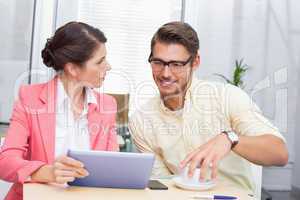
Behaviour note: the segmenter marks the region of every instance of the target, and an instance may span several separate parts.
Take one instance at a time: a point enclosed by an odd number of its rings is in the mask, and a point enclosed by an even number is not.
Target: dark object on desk
[[[271,195],[266,189],[262,188],[261,196],[261,200],[272,200],[272,196]]]
[[[168,187],[160,182],[161,181],[155,180],[150,180],[148,184],[148,188],[152,190],[168,190]]]

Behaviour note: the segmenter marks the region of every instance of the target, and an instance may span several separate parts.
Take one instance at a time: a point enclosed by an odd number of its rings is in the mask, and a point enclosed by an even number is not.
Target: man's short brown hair
[[[151,54],[152,54],[154,46],[156,42],[160,42],[170,44],[179,44],[183,45],[190,54],[194,57],[197,53],[199,49],[199,40],[196,31],[187,23],[175,21],[176,22],[170,22],[165,24],[159,28],[152,38],[151,43]]]

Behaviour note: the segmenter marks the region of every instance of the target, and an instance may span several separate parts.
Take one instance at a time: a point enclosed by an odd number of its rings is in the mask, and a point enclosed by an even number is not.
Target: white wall
[[[300,136],[299,132],[300,128],[300,117],[296,115],[297,125],[295,128],[295,133],[296,131],[295,137],[295,141],[297,141],[298,145],[295,145],[295,161],[294,165],[293,174],[292,186],[298,189],[300,189],[300,146],[299,144],[300,140]],[[299,113],[300,111],[300,101],[298,101],[297,108],[297,113]],[[300,86],[300,71],[298,68],[298,83]],[[300,87],[298,90],[298,99],[300,99]]]
[[[12,106],[20,85],[23,84],[28,84],[30,59],[31,47],[32,49],[32,82],[38,82],[48,80],[50,75],[52,77],[52,71],[43,66],[41,55],[41,51],[45,45],[46,39],[52,35],[55,25],[56,0],[49,0],[45,1],[41,0],[36,0],[36,8],[34,30],[33,29],[34,0],[22,1],[12,0],[8,1],[0,0],[0,18],[5,20],[1,20],[3,28],[0,33],[0,45],[1,43],[0,55],[0,122],[8,122],[12,110]],[[32,39],[32,33],[33,35],[33,42]]]
[[[48,68],[43,64],[41,56],[41,52],[44,47],[46,43],[47,39],[51,37],[55,29],[56,18],[57,0],[46,0],[48,1],[40,0],[36,0],[36,11],[35,15],[34,34],[33,45],[32,68],[32,83],[37,83],[44,82],[49,80],[49,78],[53,76],[54,72],[53,70]]]
[[[235,60],[243,58],[245,62],[251,67],[245,78],[246,90],[254,99],[260,107],[265,115],[276,125],[287,140],[290,156],[289,165],[284,168],[264,168],[263,177],[263,185],[269,189],[278,189],[289,190],[291,187],[293,166],[295,158],[295,150],[296,138],[300,143],[299,136],[295,137],[298,132],[295,128],[298,116],[295,109],[297,102],[300,102],[300,98],[297,98],[297,88],[300,82],[297,82],[297,72],[300,65],[299,55],[300,49],[300,2],[296,0],[283,1],[279,0],[266,1],[256,0],[230,0],[226,1],[212,0],[186,0],[185,21],[191,24],[198,31],[200,42],[201,65],[197,75],[202,78],[217,79],[211,75],[214,73],[220,73],[230,77],[232,73]],[[281,177],[280,182],[276,178]],[[298,151],[300,147],[296,147]]]
[[[12,0],[8,1],[0,0],[0,16],[1,22],[0,43],[1,45],[0,52],[0,122],[8,122],[12,108],[13,103],[14,99],[14,84],[18,77],[24,73],[28,74],[31,42],[32,25],[33,7],[33,0],[27,1],[22,1]],[[26,83],[28,82],[28,76],[22,80]]]

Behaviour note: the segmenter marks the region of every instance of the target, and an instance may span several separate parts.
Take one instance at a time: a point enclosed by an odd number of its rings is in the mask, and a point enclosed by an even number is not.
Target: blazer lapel
[[[54,161],[55,147],[55,129],[56,125],[55,121],[56,111],[56,99],[57,77],[55,77],[55,78],[48,82],[43,89],[40,96],[40,99],[44,104],[42,111],[37,114],[39,122],[40,133],[42,138],[43,143],[46,156],[48,163],[52,163]]]
[[[100,150],[97,148],[102,147],[102,148],[106,147],[106,144],[101,142],[104,142],[105,142],[105,139],[103,138],[107,132],[109,127],[105,127],[106,122],[105,124],[103,117],[104,117],[98,110],[98,105],[96,104],[91,104],[89,105],[88,114],[88,129],[90,137],[90,148],[94,150]],[[98,145],[97,146],[97,142],[100,142]]]
[[[87,117],[88,121],[88,129],[90,137],[90,148],[93,149],[95,148],[95,144],[99,130],[99,120],[97,123],[97,119],[101,118],[97,115],[100,115],[96,112],[97,108],[97,105],[95,104],[90,104],[88,108],[88,113]]]

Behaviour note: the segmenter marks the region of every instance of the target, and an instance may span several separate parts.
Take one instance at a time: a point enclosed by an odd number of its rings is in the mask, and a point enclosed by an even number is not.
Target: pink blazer
[[[46,83],[33,85],[22,86],[19,91],[19,97],[14,106],[9,128],[7,132],[5,141],[0,152],[0,179],[14,183],[4,200],[21,200],[23,195],[23,189],[22,185],[28,177],[37,169],[46,164],[50,164],[54,162],[55,143],[55,119],[57,76],[55,78]],[[95,92],[97,98],[98,104],[90,104],[88,110],[88,126],[90,138],[91,149],[95,150],[118,151],[119,149],[117,142],[115,127],[115,117],[117,105],[113,97]]]

